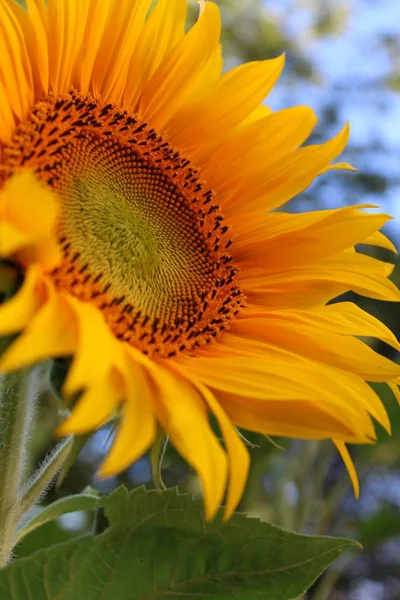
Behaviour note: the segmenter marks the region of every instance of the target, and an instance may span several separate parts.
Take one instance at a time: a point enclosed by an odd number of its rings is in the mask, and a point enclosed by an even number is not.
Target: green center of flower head
[[[214,264],[203,235],[197,231],[195,214],[178,191],[159,170],[128,152],[114,147],[105,152],[101,140],[90,140],[75,149],[73,160],[65,172],[61,188],[63,203],[63,220],[62,229],[75,253],[79,253],[79,263],[88,264],[92,274],[102,274],[102,278],[110,285],[109,293],[118,296],[124,296],[150,318],[158,317],[168,322],[184,314],[194,314],[204,290],[209,289],[213,283]]]
[[[61,206],[57,235],[64,258],[51,274],[56,286],[100,309],[115,336],[147,353],[168,357],[213,341],[226,327],[244,304],[244,297],[235,281],[237,269],[229,252],[232,241],[212,191],[206,189],[195,168],[148,125],[124,111],[118,112],[113,105],[101,105],[90,96],[81,96],[74,91],[59,97],[51,96],[33,108],[31,117],[22,126],[16,140],[24,137],[24,154],[20,154],[20,146],[9,149],[11,170],[21,166],[33,168],[39,177],[58,194]]]

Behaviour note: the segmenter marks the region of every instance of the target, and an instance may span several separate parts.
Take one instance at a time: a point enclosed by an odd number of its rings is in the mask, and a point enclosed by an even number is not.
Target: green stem
[[[349,559],[344,559],[341,565],[335,568],[331,568],[324,574],[319,583],[312,597],[312,600],[328,600],[331,596],[332,591],[335,589],[336,584],[348,563]]]
[[[55,449],[45,459],[43,463],[30,480],[26,486],[22,496],[19,502],[19,514],[21,518],[32,506],[37,503],[60,471],[70,452],[73,444],[73,437],[69,437],[61,441]]]
[[[161,490],[167,489],[164,483],[162,476],[162,465],[166,450],[168,442],[168,437],[164,433],[160,431],[157,436],[150,453],[150,465],[153,483],[156,489]]]
[[[24,370],[0,377],[0,425],[1,431],[0,454],[0,567],[8,562],[14,545],[14,536],[19,516],[19,498],[25,474],[25,468],[27,453],[35,410],[35,406],[38,388],[37,372]]]
[[[303,443],[301,453],[298,457],[298,468],[295,473],[294,478],[298,491],[299,497],[298,506],[297,506],[293,528],[297,531],[305,533],[311,533],[308,529],[310,517],[315,511],[315,500],[318,496],[313,493],[313,480],[315,485],[318,485],[317,492],[322,485],[322,480],[319,479],[320,474],[316,472],[315,467],[316,460],[321,451],[321,444],[315,440],[310,440],[305,443]]]

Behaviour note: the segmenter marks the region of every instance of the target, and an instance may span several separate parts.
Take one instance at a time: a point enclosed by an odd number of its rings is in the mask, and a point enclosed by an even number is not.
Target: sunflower
[[[375,337],[399,349],[396,338],[383,324],[350,302],[328,302],[348,290],[379,300],[399,301],[399,291],[388,278],[393,266],[354,250],[358,242],[395,249],[379,230],[391,217],[364,211],[364,205],[292,215],[274,210],[310,185],[316,176],[345,163],[331,164],[346,146],[348,126],[326,144],[302,146],[317,121],[311,109],[301,106],[273,112],[261,104],[283,70],[284,57],[245,64],[222,74],[219,9],[213,2],[201,2],[198,21],[186,30],[187,0],[26,0],[26,11],[12,0],[0,0],[0,255],[20,266],[25,277],[19,291],[0,308],[0,335],[19,334],[2,356],[0,367],[4,373],[49,358],[71,356],[73,360],[63,390],[67,398],[80,391],[80,399],[59,429],[60,435],[89,433],[111,419],[119,420],[115,440],[100,470],[104,477],[121,472],[152,446],[160,428],[201,478],[207,518],[211,518],[224,498],[228,517],[243,495],[250,459],[239,428],[279,436],[333,440],[342,455],[358,494],[357,477],[345,444],[374,442],[374,419],[389,431],[390,424],[382,403],[367,382],[387,382],[397,396],[400,367],[375,352],[358,337]],[[218,435],[210,424],[211,413],[219,425]]]

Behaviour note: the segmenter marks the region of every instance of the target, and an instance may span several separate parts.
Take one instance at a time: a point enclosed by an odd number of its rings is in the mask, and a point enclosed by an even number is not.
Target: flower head
[[[0,334],[21,333],[0,360],[3,372],[51,357],[74,357],[64,388],[65,396],[83,392],[70,417],[59,427],[62,434],[92,431],[118,413],[119,425],[113,446],[101,469],[105,476],[128,467],[152,445],[159,424],[202,479],[207,517],[214,515],[226,492],[226,515],[232,512],[243,494],[250,457],[235,427],[282,436],[332,439],[343,456],[356,488],[357,480],[345,443],[369,443],[375,439],[372,417],[389,431],[390,425],[383,405],[366,381],[389,382],[396,394],[400,368],[359,340],[359,336],[374,336],[398,348],[398,341],[384,325],[350,302],[326,303],[349,289],[377,299],[399,301],[399,292],[388,278],[393,266],[354,251],[359,242],[394,248],[379,230],[390,217],[363,212],[363,206],[298,214],[270,212],[309,186],[315,177],[328,170],[347,142],[348,127],[325,144],[302,146],[317,122],[311,109],[301,106],[273,113],[261,104],[281,73],[283,58],[245,64],[221,75],[220,12],[213,2],[202,2],[198,21],[185,34],[186,0],[48,0],[27,0],[27,12],[11,0],[0,0],[0,254],[22,265],[26,275],[20,291],[0,308]],[[224,441],[221,446],[209,423],[210,412],[216,416]]]

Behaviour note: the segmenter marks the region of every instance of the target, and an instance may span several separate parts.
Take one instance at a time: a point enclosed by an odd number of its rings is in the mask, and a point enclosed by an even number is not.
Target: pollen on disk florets
[[[244,304],[244,296],[235,281],[237,269],[228,250],[231,244],[228,229],[213,193],[204,186],[195,168],[152,128],[137,116],[72,91],[62,96],[51,96],[34,107],[29,118],[18,129],[11,144],[3,149],[3,180],[22,167],[33,168],[39,177],[57,193],[62,201],[57,236],[64,258],[51,275],[57,287],[98,306],[115,336],[147,353],[170,357],[182,351],[190,351],[215,339]]]

